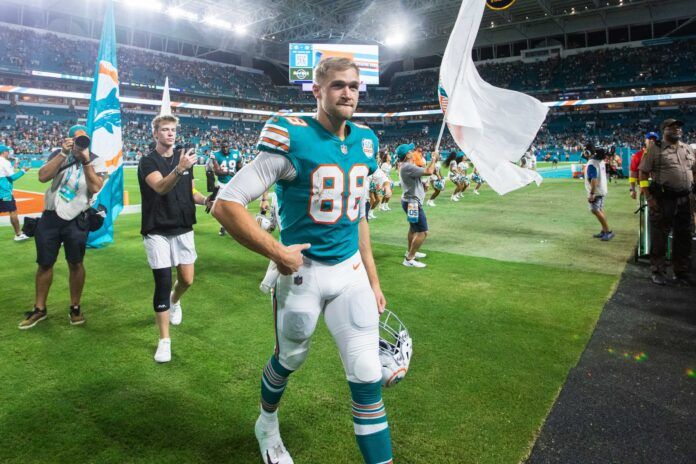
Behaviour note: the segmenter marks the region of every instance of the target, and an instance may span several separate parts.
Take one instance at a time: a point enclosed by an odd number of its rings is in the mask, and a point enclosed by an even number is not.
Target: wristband
[[[184,174],[179,172],[178,168],[176,168],[175,167],[174,172],[176,176],[176,177],[180,177]]]
[[[650,184],[648,180],[641,180],[639,183],[640,187],[643,188],[648,188]]]

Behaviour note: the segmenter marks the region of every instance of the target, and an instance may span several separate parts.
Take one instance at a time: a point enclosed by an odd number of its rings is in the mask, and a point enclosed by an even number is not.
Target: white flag
[[[162,98],[161,109],[159,114],[160,116],[165,115],[172,115],[171,108],[170,95],[169,88],[168,77],[165,78],[165,83]]]
[[[529,184],[533,181],[539,185],[543,179],[538,173],[515,165],[531,144],[545,118],[548,108],[536,99],[522,93],[492,86],[481,78],[472,60],[472,51],[484,11],[486,0],[463,0],[459,13],[442,60],[440,75],[439,99],[450,131],[459,147],[463,150],[493,190],[502,195]]]

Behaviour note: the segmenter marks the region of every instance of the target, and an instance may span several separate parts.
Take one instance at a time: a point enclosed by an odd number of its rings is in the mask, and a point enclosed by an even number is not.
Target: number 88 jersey
[[[365,200],[366,178],[378,168],[374,157],[378,150],[378,140],[370,128],[347,121],[346,136],[344,141],[328,131],[313,117],[274,117],[268,121],[261,132],[258,144],[258,150],[279,154],[287,158],[293,166],[297,174],[292,181],[278,180],[276,188],[281,226],[281,242],[285,245],[310,243],[311,247],[303,253],[311,259],[332,263],[341,262],[358,252],[358,225],[360,218],[360,203]]]

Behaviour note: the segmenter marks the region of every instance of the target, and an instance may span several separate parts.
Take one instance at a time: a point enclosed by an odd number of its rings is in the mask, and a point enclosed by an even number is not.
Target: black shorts
[[[0,213],[5,213],[14,212],[17,210],[16,203],[15,199],[13,197],[11,200],[7,201],[0,200]]]
[[[88,231],[86,227],[84,229],[78,226],[78,220],[74,219],[69,221],[64,220],[57,215],[55,211],[44,211],[37,225],[35,233],[35,241],[37,253],[37,258],[36,262],[41,266],[52,266],[56,261],[62,243],[64,250],[66,261],[71,264],[77,264],[82,262],[85,254]]]
[[[428,226],[426,217],[423,208],[419,203],[418,214],[419,212],[418,222],[413,223],[409,221],[410,230],[415,233],[426,232],[428,231]],[[401,202],[403,210],[408,214],[408,202],[403,200]]]

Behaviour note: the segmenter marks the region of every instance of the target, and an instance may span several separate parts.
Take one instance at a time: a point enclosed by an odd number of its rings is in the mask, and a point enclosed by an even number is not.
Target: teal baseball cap
[[[399,161],[403,161],[409,152],[413,151],[415,148],[415,144],[411,143],[412,144],[402,144],[397,147],[395,151],[396,154],[399,160]]]
[[[4,145],[0,145],[0,154],[6,152],[10,152],[11,150],[8,146]]]
[[[69,130],[68,136],[72,138],[77,137],[83,135],[88,137],[87,128],[83,125],[73,125]]]

